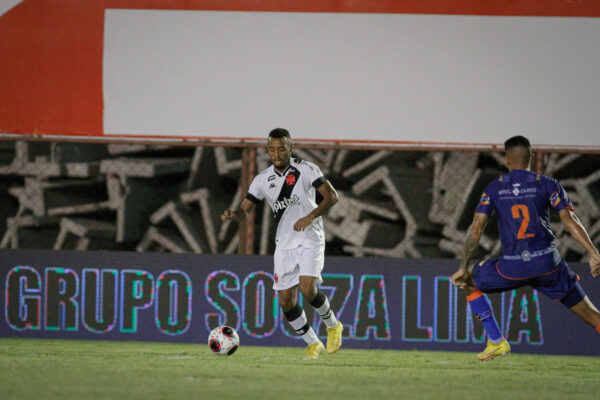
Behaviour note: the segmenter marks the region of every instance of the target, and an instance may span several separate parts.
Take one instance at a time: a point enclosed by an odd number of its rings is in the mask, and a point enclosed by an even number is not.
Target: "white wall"
[[[23,0],[0,0],[0,16],[5,13],[11,9],[16,5],[22,1]]]
[[[512,134],[524,134],[540,145],[600,146],[600,18],[549,18],[382,14],[284,13],[139,10],[106,10],[104,50],[104,130],[105,134],[165,135],[203,137],[264,138],[269,130],[278,126],[289,128],[294,138],[325,140],[364,140],[472,143],[501,143]]]

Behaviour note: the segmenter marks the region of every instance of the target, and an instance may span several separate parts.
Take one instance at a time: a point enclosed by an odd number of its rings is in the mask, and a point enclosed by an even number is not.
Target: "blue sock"
[[[467,300],[473,314],[483,325],[488,335],[488,337],[492,342],[497,344],[503,339],[503,335],[494,316],[491,306],[482,292],[478,291],[467,296]]]

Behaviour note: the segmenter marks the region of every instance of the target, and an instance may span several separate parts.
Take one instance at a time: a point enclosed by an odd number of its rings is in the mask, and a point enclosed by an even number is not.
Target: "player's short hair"
[[[531,149],[530,141],[526,138],[526,137],[518,135],[510,138],[506,140],[504,144],[505,146],[505,151],[507,151],[512,148],[518,147],[522,147],[526,148]]]
[[[271,138],[286,138],[291,139],[291,137],[289,131],[283,128],[276,128],[272,130],[271,130],[268,137]]]
[[[511,152],[514,158],[516,162],[523,165],[527,165],[531,161],[532,155],[531,145],[529,139],[521,135],[517,135],[512,137],[505,141],[505,151],[507,154]],[[521,150],[512,152],[510,150]]]

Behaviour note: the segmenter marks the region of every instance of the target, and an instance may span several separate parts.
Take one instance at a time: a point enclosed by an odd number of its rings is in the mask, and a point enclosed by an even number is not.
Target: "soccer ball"
[[[208,344],[211,351],[215,354],[219,356],[227,355],[228,356],[234,353],[239,346],[239,337],[235,329],[229,326],[218,326],[212,330],[208,338]]]

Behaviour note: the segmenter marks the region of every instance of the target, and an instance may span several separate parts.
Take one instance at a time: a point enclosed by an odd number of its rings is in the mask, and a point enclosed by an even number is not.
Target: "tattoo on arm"
[[[467,268],[469,263],[474,256],[478,248],[480,239],[487,224],[488,219],[488,215],[481,213],[476,213],[472,224],[467,234],[463,248],[462,256],[462,260],[461,267],[465,269]]]
[[[472,237],[470,231],[467,235],[463,248],[462,257],[462,261],[461,266],[466,269],[469,263],[473,257],[479,245],[479,241]]]

